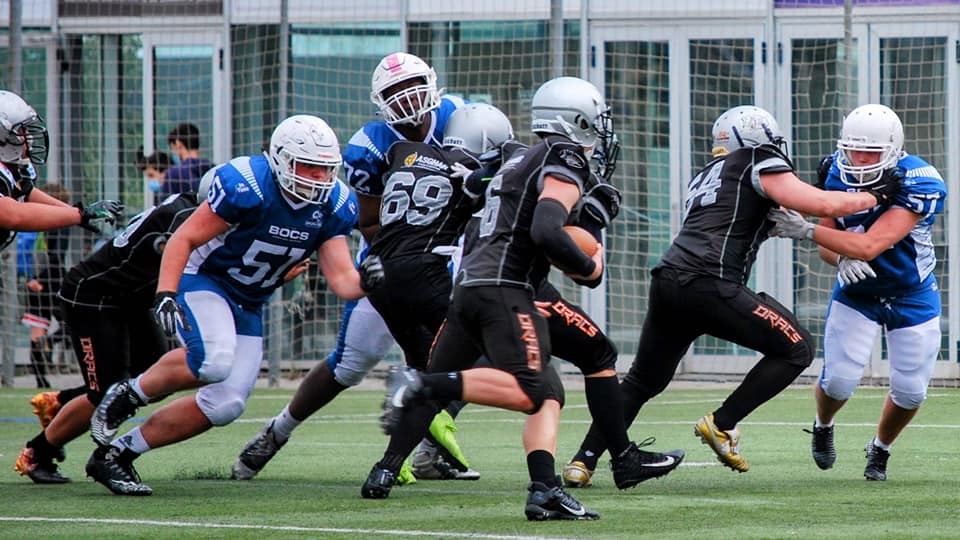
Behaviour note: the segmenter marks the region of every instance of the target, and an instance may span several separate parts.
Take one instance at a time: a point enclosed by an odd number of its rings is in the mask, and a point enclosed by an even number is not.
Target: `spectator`
[[[213,167],[215,163],[199,157],[200,135],[199,130],[195,125],[188,123],[181,123],[171,130],[166,138],[173,158],[173,165],[165,171],[160,191],[161,197],[176,193],[187,192],[196,192],[201,178],[206,171]]]
[[[165,152],[158,151],[146,156],[143,155],[142,150],[138,150],[135,160],[135,165],[147,178],[147,184],[156,199],[163,185],[165,172],[172,166],[172,160],[170,155]]]

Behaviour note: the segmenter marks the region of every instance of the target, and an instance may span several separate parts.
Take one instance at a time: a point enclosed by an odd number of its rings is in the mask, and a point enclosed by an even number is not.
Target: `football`
[[[563,227],[564,230],[573,240],[584,253],[591,257],[598,251],[599,244],[594,236],[587,230],[578,226],[569,225]]]

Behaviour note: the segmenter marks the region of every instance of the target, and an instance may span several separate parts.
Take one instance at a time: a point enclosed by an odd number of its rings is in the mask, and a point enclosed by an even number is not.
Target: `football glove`
[[[846,286],[857,283],[865,279],[878,277],[868,262],[862,260],[846,257],[842,255],[838,257],[838,278],[842,286]]]
[[[384,280],[384,269],[381,259],[376,255],[368,255],[360,265],[359,271],[360,277],[360,286],[363,291],[369,293],[378,288]]]
[[[161,291],[156,294],[153,309],[155,318],[158,325],[165,335],[169,337],[175,336],[177,332],[177,325],[182,326],[186,331],[190,331],[191,328],[187,320],[186,315],[181,306],[176,302],[176,293],[169,291]]]
[[[769,232],[769,236],[797,239],[812,239],[816,224],[809,222],[797,211],[780,207],[775,207],[768,212],[767,219],[774,222],[774,226]]]
[[[906,171],[901,167],[895,167],[884,171],[879,181],[869,187],[867,191],[876,197],[878,205],[887,205],[891,204],[894,197],[901,187],[905,178]]]
[[[619,213],[622,199],[622,194],[613,185],[601,182],[592,187],[583,197],[581,201],[580,214],[581,220],[585,217],[595,222],[601,227],[606,227],[616,218]]]
[[[86,206],[81,201],[73,205],[80,211],[81,221],[79,225],[85,229],[98,234],[100,231],[96,223],[104,222],[112,225],[116,223],[124,209],[124,205],[121,201],[113,200],[101,200]]]

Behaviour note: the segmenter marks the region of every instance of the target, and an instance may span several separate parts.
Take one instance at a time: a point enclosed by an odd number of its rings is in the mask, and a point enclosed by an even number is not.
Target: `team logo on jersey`
[[[403,161],[404,167],[419,167],[430,170],[441,172],[449,170],[448,164],[440,160],[426,156],[422,156],[415,152],[406,157]]]
[[[586,164],[578,153],[570,149],[564,149],[559,152],[559,158],[563,160],[570,168],[579,169],[585,168]]]
[[[244,183],[240,183],[236,184],[236,193],[239,193],[238,194],[247,192],[250,188]]]
[[[305,226],[318,229],[322,227],[323,219],[323,213],[319,210],[315,210],[312,215],[310,219],[305,222]]]
[[[308,240],[310,236],[310,232],[303,231],[288,227],[284,227],[276,225],[270,225],[268,229],[268,233],[273,236],[279,238],[291,240]]]

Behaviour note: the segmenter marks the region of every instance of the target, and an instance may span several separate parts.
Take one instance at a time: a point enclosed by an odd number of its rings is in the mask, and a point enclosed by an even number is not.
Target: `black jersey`
[[[534,211],[543,188],[543,178],[547,175],[576,184],[582,193],[591,173],[581,146],[564,137],[551,135],[524,151],[518,148],[512,155],[505,146],[504,165],[490,181],[486,191],[486,200],[475,244],[463,260],[459,284],[463,286],[483,286],[490,285],[523,287],[532,291],[549,271],[550,263],[531,238],[530,232]]]
[[[37,177],[36,171],[31,164],[25,165],[17,165],[4,163],[0,163],[0,197],[9,197],[13,198],[19,202],[24,202],[25,198],[21,186],[22,181],[31,183],[36,181]],[[4,229],[0,229],[0,250],[9,245],[16,238],[16,231]]]
[[[772,225],[766,218],[768,211],[777,204],[764,194],[760,181],[760,173],[793,172],[793,166],[787,156],[774,146],[766,145],[753,148],[743,148],[708,163],[689,183],[685,206],[685,218],[680,232],[657,266],[666,266],[743,284],[747,282],[760,245],[767,237]]]
[[[481,165],[477,158],[459,149],[441,149],[425,143],[399,140],[389,148],[386,158],[389,167],[384,176],[384,189],[380,213],[380,228],[371,244],[370,253],[385,258],[406,254],[431,253],[436,247],[456,245],[466,223],[472,213],[478,209],[480,197],[464,189],[464,179],[452,176],[454,163],[460,163],[471,169],[477,169]]]
[[[159,205],[137,215],[119,235],[69,270],[61,286],[59,297],[71,304],[92,307],[121,307],[137,304],[149,305],[152,301],[156,286],[163,249],[167,240],[195,209],[197,205],[196,196],[192,193],[171,195]]]

